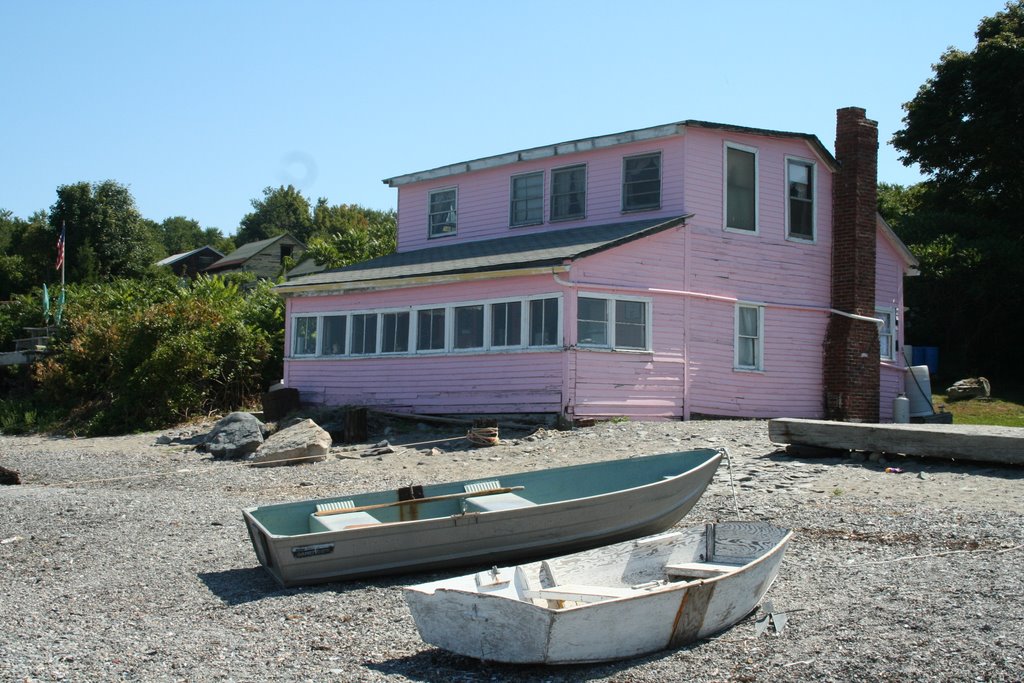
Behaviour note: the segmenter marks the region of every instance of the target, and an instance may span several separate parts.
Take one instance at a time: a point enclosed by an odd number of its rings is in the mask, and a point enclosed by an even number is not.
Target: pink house
[[[688,418],[692,415],[822,417],[867,421],[891,421],[893,400],[903,389],[905,370],[902,354],[903,276],[915,273],[916,260],[875,212],[877,126],[858,108],[838,112],[836,157],[813,135],[689,121],[528,149],[385,179],[398,190],[398,252],[342,269],[300,277],[277,287],[287,301],[285,382],[310,403],[369,406],[422,413],[553,413],[569,418],[626,416],[639,419]]]

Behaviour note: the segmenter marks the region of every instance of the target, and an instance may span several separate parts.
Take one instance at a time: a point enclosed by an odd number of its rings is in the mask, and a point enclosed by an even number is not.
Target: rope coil
[[[478,446],[494,446],[500,444],[497,427],[471,427],[467,434],[466,439],[471,443]]]

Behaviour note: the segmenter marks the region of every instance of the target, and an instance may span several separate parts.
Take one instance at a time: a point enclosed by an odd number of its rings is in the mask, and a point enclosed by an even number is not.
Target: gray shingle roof
[[[677,216],[519,235],[480,241],[456,243],[392,254],[342,268],[296,278],[276,287],[282,293],[300,291],[304,288],[335,284],[341,285],[371,281],[521,269],[556,265],[617,246],[657,232],[682,225],[689,216]]]

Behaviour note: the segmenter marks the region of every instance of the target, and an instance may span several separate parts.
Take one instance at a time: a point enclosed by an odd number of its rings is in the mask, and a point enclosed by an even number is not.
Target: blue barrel
[[[917,366],[920,365],[926,365],[931,375],[937,375],[938,365],[939,348],[932,346],[913,346],[911,365]]]

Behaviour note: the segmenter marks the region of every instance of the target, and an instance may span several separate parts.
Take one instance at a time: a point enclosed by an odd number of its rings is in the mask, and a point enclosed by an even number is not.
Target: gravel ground
[[[154,446],[157,434],[95,439],[0,436],[0,465],[20,472],[22,485],[0,486],[0,679],[14,681],[186,680],[265,681],[494,681],[1024,681],[1024,469],[917,459],[881,460],[863,456],[801,460],[775,452],[764,421],[697,421],[664,423],[607,423],[570,432],[515,433],[502,428],[503,445],[472,450],[458,435],[458,428],[411,428],[370,434],[403,446],[394,454],[360,459],[357,451],[334,448],[335,457],[313,465],[257,470],[237,461],[215,461],[184,446]],[[719,519],[764,519],[796,530],[770,601],[790,618],[784,632],[756,637],[753,615],[718,636],[680,649],[614,664],[549,668],[493,665],[445,653],[420,642],[400,587],[452,573],[429,573],[282,590],[258,566],[239,513],[244,506],[480,476],[646,453],[710,446],[728,447],[731,457],[684,525]]]

